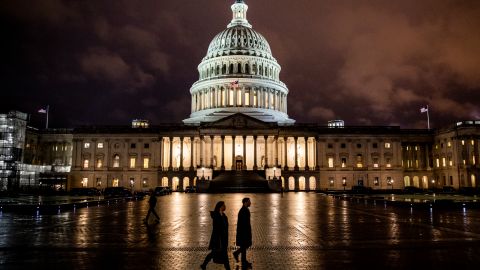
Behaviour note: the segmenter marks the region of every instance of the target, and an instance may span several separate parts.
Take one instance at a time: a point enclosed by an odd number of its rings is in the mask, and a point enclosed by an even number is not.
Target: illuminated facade
[[[191,86],[191,115],[183,124],[151,127],[143,129],[127,128],[105,128],[75,129],[73,144],[73,170],[70,186],[87,186],[91,187],[124,186],[137,190],[150,189],[156,186],[169,186],[176,190],[195,184],[206,190],[209,182],[229,176],[228,172],[238,172],[251,178],[252,172],[267,182],[273,182],[272,189],[277,191],[280,186],[287,190],[333,190],[350,189],[354,186],[364,186],[379,190],[400,189],[406,186],[415,186],[425,189],[446,186],[477,186],[478,169],[479,123],[475,122],[458,125],[449,130],[403,130],[397,127],[349,127],[339,120],[331,122],[328,126],[295,123],[287,114],[288,87],[280,80],[280,66],[273,56],[267,40],[253,29],[247,18],[248,7],[243,0],[238,0],[232,5],[233,19],[225,30],[219,33],[211,42],[206,55],[198,67],[199,80]],[[445,148],[448,143],[453,147]]]
[[[450,187],[478,187],[479,167],[480,121],[465,121],[439,130],[409,130],[396,127],[354,127],[346,125],[340,120],[331,121],[328,125],[295,123],[287,114],[288,87],[280,80],[281,68],[273,56],[267,40],[253,29],[246,16],[248,7],[243,0],[237,0],[232,6],[233,18],[228,27],[213,39],[204,58],[198,67],[199,80],[192,85],[190,92],[192,100],[190,117],[178,124],[155,126],[144,120],[135,120],[131,126],[77,128],[72,131],[48,131],[33,133],[28,145],[38,145],[26,152],[32,164],[56,164],[71,169],[66,188],[125,186],[137,191],[152,189],[157,186],[169,186],[176,190],[182,190],[187,186],[196,185],[200,191],[207,191],[221,179],[236,177],[248,188],[250,178],[260,179],[271,191],[324,190],[348,190],[355,186],[363,186],[378,190],[402,189],[406,186],[414,186],[424,189]]]

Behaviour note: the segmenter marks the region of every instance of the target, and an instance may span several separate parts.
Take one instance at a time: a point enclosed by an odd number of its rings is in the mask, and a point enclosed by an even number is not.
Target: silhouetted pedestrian
[[[225,269],[230,270],[227,251],[228,247],[228,219],[224,212],[226,208],[224,201],[219,201],[216,205],[214,211],[209,212],[213,221],[213,225],[211,237],[208,249],[212,251],[205,257],[204,263],[200,265],[201,269],[205,270],[208,263],[213,259],[214,263],[224,264]]]
[[[249,209],[251,202],[249,198],[245,198],[241,201],[243,205],[238,214],[237,229],[236,240],[236,244],[240,248],[233,253],[236,262],[240,262],[239,261],[238,257],[240,253],[242,254],[241,259],[242,264],[242,268],[245,269],[253,265],[247,261],[247,249],[252,246],[252,233],[250,219],[250,213]]]
[[[152,193],[150,196],[148,203],[149,203],[149,209],[146,217],[144,221],[145,224],[148,224],[148,220],[151,213],[152,214],[156,217],[156,222],[159,223],[160,219],[157,213],[156,212],[155,208],[157,203],[157,199],[155,193]]]

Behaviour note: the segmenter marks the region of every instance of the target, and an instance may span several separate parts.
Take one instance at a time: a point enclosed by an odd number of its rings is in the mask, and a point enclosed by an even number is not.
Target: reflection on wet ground
[[[211,220],[208,213],[219,199],[225,201],[230,224],[230,241],[232,251],[234,247],[237,214],[243,197],[248,196],[252,201],[251,211],[254,245],[248,254],[249,260],[253,262],[254,269],[347,269],[374,268],[405,269],[410,268],[449,269],[453,267],[467,269],[474,268],[480,261],[480,209],[463,209],[453,210],[407,208],[353,201],[348,201],[314,193],[258,194],[175,194],[159,197],[157,211],[162,219],[159,225],[145,226],[142,222],[148,210],[147,200],[126,202],[90,207],[53,215],[26,215],[0,212],[0,269],[46,268],[79,269],[197,269],[206,254],[211,231]],[[209,264],[208,269],[224,269],[219,265]],[[234,260],[230,254],[230,264],[234,266]]]

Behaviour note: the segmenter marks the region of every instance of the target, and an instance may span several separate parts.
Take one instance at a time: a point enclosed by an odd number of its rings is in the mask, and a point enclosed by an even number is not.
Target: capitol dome
[[[244,26],[238,25],[226,29],[217,35],[212,41],[209,46],[207,55],[202,61],[217,57],[231,55],[248,55],[261,57],[274,60],[270,47],[266,39],[260,34],[251,28]]]
[[[287,111],[287,101],[288,89],[284,83],[280,81],[279,76],[281,68],[272,54],[268,41],[259,33],[252,29],[252,25],[247,21],[247,13],[248,7],[243,0],[236,0],[234,4],[231,6],[233,17],[227,28],[214,37],[210,44],[206,55],[198,66],[199,80],[193,84],[190,90],[192,101],[191,113],[190,118],[184,120],[184,124],[198,125],[205,122],[213,122],[236,113],[241,113],[258,119],[265,122],[275,122],[281,125],[294,124],[294,120],[288,118]]]

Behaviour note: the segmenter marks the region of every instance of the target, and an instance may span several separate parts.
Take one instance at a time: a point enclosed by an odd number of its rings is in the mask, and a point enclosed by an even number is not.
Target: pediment
[[[266,128],[270,128],[276,126],[276,123],[271,123],[262,121],[253,117],[240,113],[235,114],[231,115],[214,122],[202,124],[202,126],[207,127],[215,127],[230,128],[247,129],[251,128],[253,129]]]

